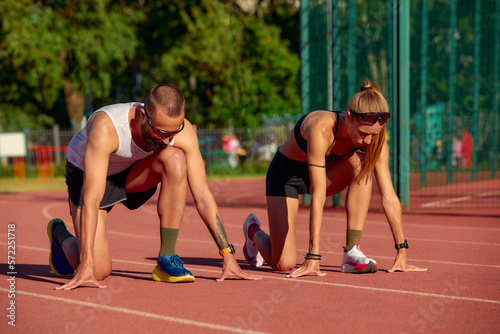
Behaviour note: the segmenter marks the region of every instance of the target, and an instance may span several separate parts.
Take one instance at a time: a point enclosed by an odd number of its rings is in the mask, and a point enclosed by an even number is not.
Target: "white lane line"
[[[464,241],[444,240],[434,239],[412,238],[412,240],[429,242],[436,243],[452,243],[465,244],[487,246],[500,246],[500,244],[492,243],[474,242]],[[143,238],[158,239],[158,236],[149,236],[139,235],[122,232],[112,231],[107,231],[108,234],[130,237]],[[179,241],[189,242],[208,243],[212,244],[214,241],[206,240],[197,240],[178,238]],[[368,238],[373,238],[386,239],[389,237],[383,236],[376,236],[365,236]],[[324,235],[345,235],[338,233],[331,233],[325,232]],[[296,233],[301,234],[307,234],[310,232],[304,231],[296,231]],[[233,245],[243,245],[238,243],[233,242]],[[301,248],[297,250],[302,251]]]
[[[500,265],[477,264],[473,263],[465,263],[444,261],[430,260],[426,260],[410,258],[410,262],[416,262],[433,263],[447,265],[473,266],[479,267],[500,268]],[[16,247],[32,250],[47,252],[49,252],[49,249],[20,245],[16,245]],[[212,243],[211,241],[195,240],[186,240],[188,239],[182,241],[190,242],[189,241],[193,242],[206,243]],[[341,252],[322,251],[325,254],[340,255],[344,254]],[[371,256],[374,258],[390,259],[394,259],[394,257],[382,256]],[[122,262],[127,262],[127,260],[121,260],[113,259],[113,261]],[[303,249],[298,249],[298,251],[302,252],[306,252],[309,250]],[[6,245],[8,244],[0,241],[0,245]],[[244,246],[241,244],[233,244],[239,246]],[[130,261],[131,264],[135,262]],[[138,264],[142,263],[137,262]]]
[[[253,272],[252,275],[268,279],[280,280],[292,283],[304,283],[318,285],[334,286],[336,287],[360,289],[373,291],[404,294],[437,298],[443,298],[466,301],[480,302],[485,303],[500,304],[500,300],[493,300],[478,298],[465,297],[450,295],[429,293],[414,291],[401,290],[382,288],[363,286],[348,284],[325,282],[313,281],[301,278],[297,279],[292,279],[288,278],[264,275],[255,275]],[[201,271],[221,274],[221,270],[215,270],[200,268],[194,266],[189,266],[189,270],[197,271]],[[151,267],[152,263],[147,263],[135,261],[117,260],[113,260],[114,262],[129,263],[129,264],[144,265]]]
[[[477,298],[464,297],[448,295],[427,293],[412,291],[389,289],[345,284],[326,282],[311,281],[302,279],[293,280],[293,279],[262,275],[254,275],[256,276],[271,279],[281,280],[298,283],[305,283],[341,287],[361,289],[375,291],[396,293],[418,295],[422,296],[444,298],[468,301],[472,301],[489,303],[500,304],[500,301]],[[116,259],[111,260],[115,262],[147,266],[151,267],[155,262],[144,262],[124,260]],[[197,271],[203,271],[221,274],[220,270],[213,270],[200,268],[190,265],[189,264],[188,269],[193,268]],[[444,264],[473,265],[473,264],[452,263],[446,262],[434,261],[420,260],[426,262],[432,262]],[[46,249],[31,247],[20,246],[20,247],[49,252]],[[500,268],[500,266],[491,266],[496,268]],[[411,260],[415,262],[419,260]],[[488,266],[486,265],[478,265],[481,266]],[[7,244],[5,243],[0,243],[1,244]]]
[[[404,227],[411,227],[429,229],[427,228],[440,229],[444,229],[463,230],[486,231],[491,231],[500,232],[500,228],[471,227],[455,226],[431,225],[423,225],[408,223],[404,223]],[[49,212],[51,209],[62,204],[67,204],[65,203],[57,202],[44,206],[42,209],[42,214],[45,218],[49,220],[57,216],[51,215]],[[143,205],[140,209],[142,211],[149,214],[156,215],[157,213],[156,208],[152,209]],[[343,222],[347,221],[342,217],[334,217],[326,215],[324,215],[324,220],[330,220]],[[389,224],[386,222],[377,222],[379,221],[366,220],[365,224],[372,225],[378,225],[385,226]],[[267,215],[267,210],[259,208],[249,208],[248,212],[251,213],[252,212],[261,211]],[[224,223],[224,226],[241,228],[242,225]],[[299,212],[298,216],[308,220],[309,215],[300,213]],[[187,220],[185,216],[184,221],[195,221],[192,219],[188,219]],[[196,214],[194,211],[191,213]]]
[[[445,261],[441,261],[424,259],[420,259],[410,258],[409,261],[414,262],[433,263],[447,265],[472,266],[475,267],[500,268],[500,265],[488,264],[469,263],[465,263]],[[158,237],[148,236],[143,236],[132,234],[118,232],[116,233],[110,233],[123,236],[141,238],[158,239]],[[207,240],[201,240],[185,239],[179,238],[178,241],[187,242],[201,243],[208,244],[213,244],[213,241]],[[40,248],[28,246],[17,244],[16,247],[33,250],[40,251],[49,252],[49,248]],[[343,252],[337,252],[325,250],[321,252],[324,254],[339,255],[339,256],[343,255]],[[394,259],[394,257],[384,256],[370,255],[371,258],[390,259]],[[241,243],[233,243],[233,245],[238,247],[242,247],[244,245]],[[297,249],[298,252],[308,252],[308,249]],[[0,245],[8,245],[4,242],[0,242]]]
[[[449,243],[468,244],[472,245],[491,246],[500,246],[500,243],[493,243],[477,242],[471,241],[449,240],[434,239],[420,238],[416,238],[412,237],[411,240],[414,241],[421,241],[437,243]],[[391,235],[373,235],[367,234],[362,236],[365,238],[370,238],[383,239],[392,240]],[[322,235],[332,235],[345,236],[345,232],[343,233],[326,232],[322,232]],[[232,224],[224,224],[225,227],[237,228],[239,229],[242,227]],[[296,230],[296,234],[309,234],[309,231],[304,230]],[[500,229],[496,231],[500,231]]]
[[[447,225],[424,225],[412,223],[405,223],[404,221],[403,226],[406,227],[411,227],[428,229],[429,228],[451,230],[449,229],[458,230],[463,230],[486,231],[493,231],[500,232],[500,228],[476,227],[457,226]],[[325,213],[323,217],[324,222],[329,220],[331,221],[347,223],[345,217],[328,216],[328,210],[325,210]],[[373,225],[388,226],[388,222],[384,220],[385,221],[366,220],[365,224],[369,225]],[[267,210],[259,208],[249,208],[248,213],[262,211],[263,215],[267,217]],[[302,213],[298,213],[297,216],[306,220],[306,222],[309,218],[309,214]],[[230,224],[224,223],[224,226],[237,226],[234,224]],[[243,222],[237,227],[242,228]],[[405,214],[403,211],[403,220]],[[427,215],[424,217],[427,218]]]
[[[462,230],[485,231],[491,231],[500,232],[500,228],[477,227],[470,227],[446,225],[424,225],[409,223],[403,223],[404,228],[405,227],[411,227],[428,229],[428,228],[452,230]],[[388,222],[382,222],[370,221],[366,220],[365,224],[376,225],[381,225],[388,226]]]
[[[49,213],[50,210],[55,207],[64,204],[63,202],[56,202],[51,204],[45,205],[42,209],[42,215],[49,220],[50,220],[57,217],[58,216],[54,216]],[[67,211],[63,213],[67,214],[69,211],[67,202],[65,202]]]
[[[485,303],[500,304],[500,300],[493,300],[478,298],[465,297],[449,295],[441,294],[427,293],[415,291],[398,290],[394,289],[381,288],[362,286],[358,286],[349,284],[345,284],[325,282],[312,281],[306,280],[301,280],[301,282],[306,283],[322,285],[341,287],[383,292],[414,295],[437,298],[453,299],[454,300],[469,301]],[[273,277],[273,279],[288,281],[290,280],[289,278]]]
[[[477,264],[469,263],[452,262],[432,260],[422,260],[410,258],[408,262],[416,262],[433,263],[447,265],[452,265],[479,267],[484,267],[500,269],[500,265]],[[386,259],[393,260],[395,257],[381,256],[372,256],[373,258],[378,259]],[[341,256],[344,253],[338,252],[334,252],[324,251],[323,254],[328,254]],[[113,261],[122,262],[128,262],[127,260],[123,260],[113,259]],[[299,252],[307,252],[307,249],[298,249]],[[141,264],[140,262],[136,262],[130,261],[132,263]],[[233,245],[242,246],[235,244]]]
[[[490,243],[478,242],[464,241],[448,240],[432,239],[416,238],[412,238],[412,240],[419,241],[431,242],[436,243],[452,243],[465,244],[487,246],[500,246],[500,243]],[[158,239],[158,236],[150,236],[134,234],[123,232],[108,230],[107,233],[111,235],[123,236],[130,237],[139,238]],[[184,239],[180,238],[179,241],[190,241],[204,243],[213,243],[213,241],[207,240],[200,240]],[[365,238],[372,238],[385,239],[390,237],[388,236],[366,235]],[[346,234],[340,233],[323,232],[324,235],[344,235]],[[225,224],[226,227],[236,228],[240,228],[240,226],[233,224]],[[297,230],[296,233],[299,234],[308,234],[308,231],[303,231]],[[232,244],[237,245],[237,242]]]
[[[487,192],[478,194],[459,197],[449,199],[445,200],[436,201],[425,203],[421,205],[422,208],[439,207],[444,207],[448,204],[456,203],[471,200],[471,199],[484,197],[500,195],[500,191],[493,191],[491,192]]]
[[[51,300],[84,306],[131,315],[137,316],[145,318],[149,318],[171,322],[187,325],[216,330],[237,333],[246,333],[251,334],[264,332],[260,332],[227,326],[208,323],[175,317],[130,309],[106,305],[60,297],[35,293],[24,291],[16,290],[16,294],[23,295]],[[9,290],[4,288],[0,288],[1,291],[8,292]]]
[[[451,225],[424,225],[411,223],[407,223],[403,222],[403,226],[406,227],[424,228],[425,229],[431,228],[453,230],[463,230],[486,231],[493,231],[500,232],[500,228],[476,227],[453,226]],[[388,221],[383,221],[365,220],[365,224],[371,225],[375,225],[388,226]],[[327,215],[324,215],[324,219],[337,221],[346,222],[346,218],[335,217],[331,217]],[[308,220],[309,215],[304,214],[300,214],[297,216],[301,216]],[[403,220],[404,218],[404,212],[403,214]]]
[[[500,232],[500,228],[496,229],[497,228],[466,227],[452,226],[437,226],[435,225],[425,226],[414,224],[403,224],[408,227],[431,228],[437,228],[450,229],[457,230],[455,229],[472,230],[479,231],[484,230]],[[439,242],[441,243],[446,242],[450,243],[471,244],[487,246],[500,246],[500,244],[491,243],[473,242],[464,241],[444,240],[423,239],[415,238],[412,239],[414,240],[430,242]],[[46,206],[42,209],[42,213],[45,218],[50,219],[55,217],[50,215],[49,210],[56,206],[60,205],[62,203],[54,203]],[[325,216],[324,219],[328,220],[341,221],[345,221],[345,218],[331,217]],[[375,225],[387,225],[387,223],[378,222],[372,221],[366,221],[366,224]],[[241,228],[242,225],[240,225],[225,223],[224,226],[234,228]],[[386,238],[383,236],[366,235],[365,237],[372,238]],[[112,231],[108,231],[108,233],[113,234],[120,235],[121,232]],[[145,208],[140,208],[146,212],[152,213],[154,212]],[[322,232],[325,234],[330,234],[335,235],[340,233]],[[297,230],[297,233],[310,233],[307,231],[301,231]],[[299,216],[307,216],[309,215],[299,214]],[[127,235],[126,233],[121,235]],[[156,211],[153,213],[156,214]],[[252,210],[248,211],[251,212]]]

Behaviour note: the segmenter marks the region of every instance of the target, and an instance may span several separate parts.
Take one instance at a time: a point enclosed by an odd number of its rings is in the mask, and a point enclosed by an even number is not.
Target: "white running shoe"
[[[248,236],[248,230],[249,226],[253,224],[258,224],[260,227],[260,222],[254,214],[250,214],[246,219],[243,226],[243,230],[245,238],[245,243],[243,247],[243,253],[246,260],[249,264],[253,266],[258,267],[262,266],[264,261],[262,256],[257,248],[255,244]]]
[[[341,272],[348,273],[358,273],[356,274],[365,273],[374,273],[378,270],[376,262],[374,259],[367,258],[359,249],[359,245],[355,245],[349,252],[344,251],[341,269]]]

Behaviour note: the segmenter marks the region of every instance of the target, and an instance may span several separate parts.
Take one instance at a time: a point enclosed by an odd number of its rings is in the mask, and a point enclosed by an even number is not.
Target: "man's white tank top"
[[[99,109],[95,112],[105,112],[111,119],[117,131],[119,142],[119,146],[117,150],[111,154],[108,167],[107,176],[119,173],[123,171],[137,161],[152,155],[154,151],[147,152],[143,150],[133,141],[130,129],[128,116],[130,108],[137,102],[123,103],[106,106]],[[88,138],[87,135],[87,125],[82,130],[73,137],[68,146],[66,157],[69,162],[84,171],[83,160],[84,154]],[[173,145],[174,140],[170,140],[169,146]]]

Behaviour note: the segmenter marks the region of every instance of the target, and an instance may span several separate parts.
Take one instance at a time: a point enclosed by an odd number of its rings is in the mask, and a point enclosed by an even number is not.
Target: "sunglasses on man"
[[[357,113],[349,109],[350,113],[351,113],[360,119],[361,123],[372,125],[373,125],[378,122],[382,125],[389,121],[390,116],[390,113],[386,112],[378,113],[373,112],[365,113]]]
[[[184,129],[184,120],[181,127],[179,130],[171,132],[166,132],[168,131],[161,130],[153,126],[150,121],[150,117],[147,112],[145,108],[144,107],[144,111],[146,115],[147,121],[148,124],[153,134],[160,139],[164,139],[173,137]]]

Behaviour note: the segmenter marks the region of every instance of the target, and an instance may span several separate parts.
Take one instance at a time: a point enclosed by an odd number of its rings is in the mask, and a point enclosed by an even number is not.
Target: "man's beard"
[[[162,139],[155,138],[153,137],[148,125],[145,123],[141,126],[142,130],[141,132],[142,134],[142,138],[144,142],[149,149],[153,151],[157,151],[162,150],[168,146],[168,144],[165,144]]]

